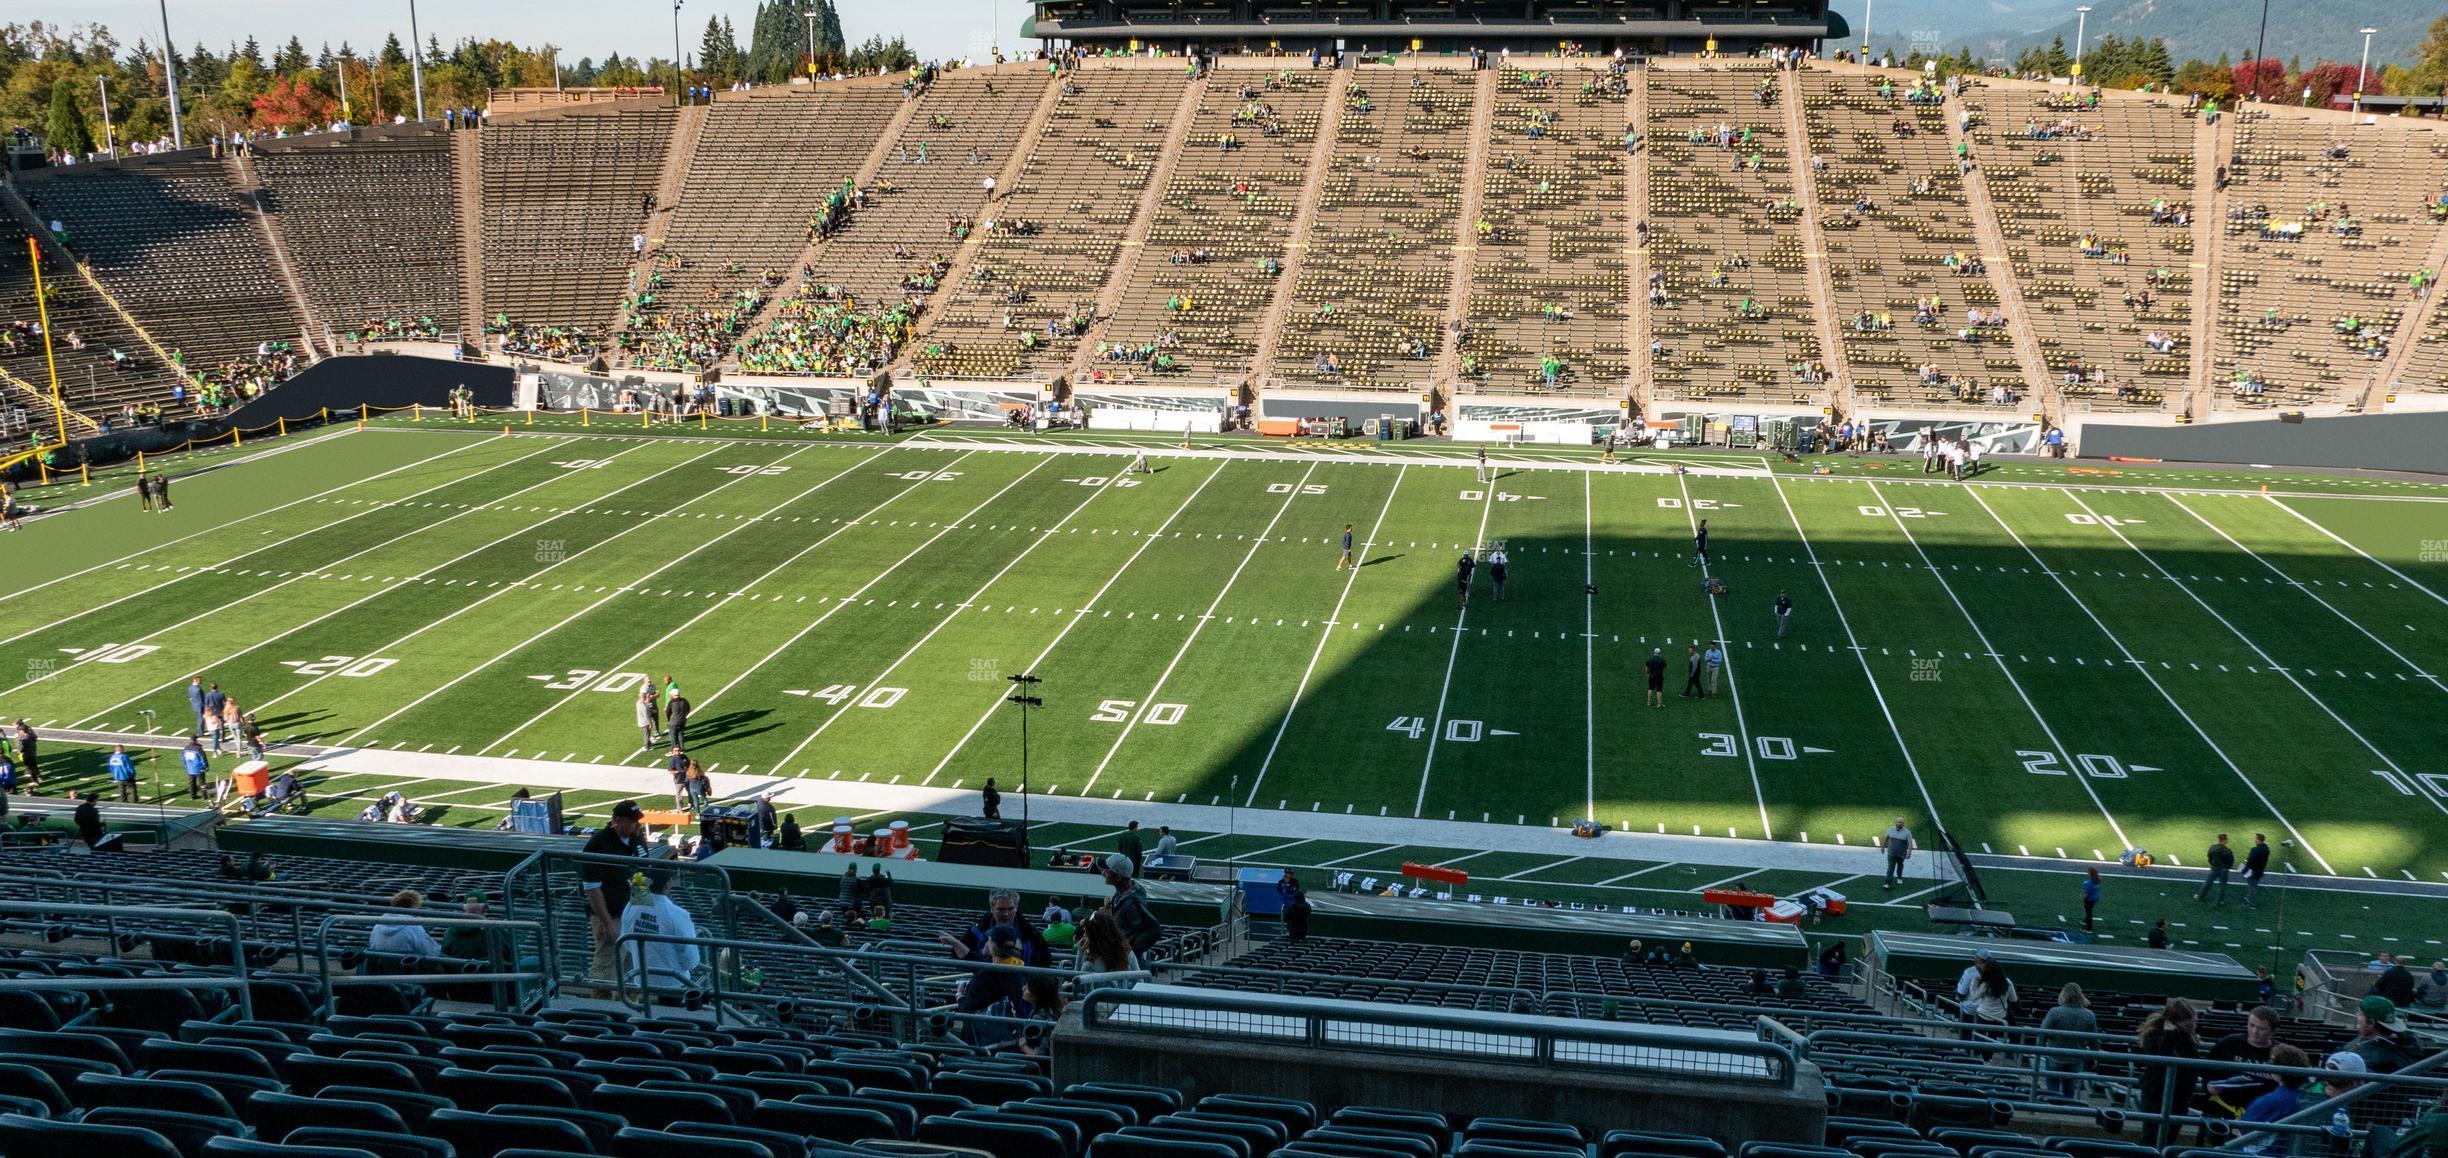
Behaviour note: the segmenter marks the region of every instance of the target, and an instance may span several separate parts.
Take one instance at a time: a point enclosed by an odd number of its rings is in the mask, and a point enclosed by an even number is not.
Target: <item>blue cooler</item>
[[[1242,894],[1245,912],[1254,915],[1281,915],[1281,899],[1277,887],[1284,875],[1282,870],[1270,868],[1242,868],[1238,874],[1238,884]]]

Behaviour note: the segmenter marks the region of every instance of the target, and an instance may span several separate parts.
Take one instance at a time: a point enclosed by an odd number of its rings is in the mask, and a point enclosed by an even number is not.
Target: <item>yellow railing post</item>
[[[136,458],[136,463],[140,476],[144,471],[145,467],[144,456],[144,452],[138,451]]]
[[[284,416],[276,416],[276,432],[278,437],[285,437],[286,433]]]
[[[79,469],[81,482],[80,485],[89,487],[91,485],[89,465],[80,462]]]
[[[532,408],[525,410],[525,425],[530,426],[534,425],[534,412]]]
[[[422,422],[422,405],[419,403],[414,405],[414,416],[413,421]]]
[[[706,414],[701,410],[699,415],[700,419],[700,427],[701,431],[708,429],[708,420]]]
[[[329,420],[329,411],[328,407],[323,407],[319,409],[319,423],[327,425]]]
[[[47,487],[49,483],[47,463],[39,456],[35,459],[38,470],[38,485]]]
[[[242,432],[236,428],[232,428],[231,434],[233,441],[233,447],[234,449],[242,446]]]
[[[760,432],[765,432],[769,429],[766,415],[761,412],[759,416],[760,424]]]
[[[641,421],[641,428],[647,428],[650,424],[650,417],[651,413],[650,409],[642,406],[640,411]]]
[[[591,413],[591,409],[586,407],[582,407],[581,416],[582,414],[582,427],[588,426]]]

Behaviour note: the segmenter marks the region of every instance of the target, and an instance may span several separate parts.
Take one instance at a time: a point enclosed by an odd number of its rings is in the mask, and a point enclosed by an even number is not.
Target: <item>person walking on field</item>
[[[2247,909],[2257,909],[2258,893],[2270,862],[2271,853],[2266,834],[2256,833],[2254,846],[2247,852],[2243,875],[2247,885],[2247,890],[2244,903]]]
[[[988,777],[981,794],[981,805],[983,817],[988,820],[1001,820],[1001,797],[995,777]]]
[[[1706,690],[1702,682],[1703,661],[1697,645],[1688,645],[1687,650],[1687,682],[1681,698],[1705,698]]]
[[[1501,546],[1490,554],[1489,569],[1494,599],[1499,602],[1504,600],[1506,580],[1508,576],[1509,558]]]
[[[669,743],[675,747],[685,747],[684,734],[691,710],[690,702],[675,689],[665,704],[665,717],[669,726]]]
[[[1341,545],[1341,553],[1336,568],[1339,571],[1354,565],[1353,551],[1354,547],[1354,532],[1352,524],[1346,524],[1342,532]]]
[[[2207,851],[2208,876],[2196,898],[2197,902],[2208,901],[2215,886],[2217,897],[2214,907],[2224,907],[2229,875],[2237,860],[2229,842],[2228,834],[2221,833]]]
[[[199,676],[192,676],[187,691],[188,698],[195,721],[195,726],[191,734],[200,736],[205,731],[205,689]]]
[[[1774,603],[1774,617],[1777,625],[1776,638],[1781,639],[1786,636],[1793,607],[1792,601],[1788,593],[1780,591]]]
[[[650,686],[640,691],[635,708],[636,723],[641,729],[642,737],[641,746],[650,749],[657,743],[659,733],[658,722],[658,712],[653,690]]]
[[[1480,445],[1476,451],[1476,473],[1477,481],[1484,484],[1492,481],[1487,454],[1484,445]]]
[[[190,799],[201,799],[204,795],[203,787],[209,772],[208,758],[201,748],[198,738],[192,736],[181,752],[181,762],[187,778]]]
[[[1471,583],[1476,566],[1476,562],[1470,550],[1464,550],[1457,563],[1457,585],[1460,609],[1466,610]]]
[[[140,510],[150,513],[155,509],[153,493],[150,476],[140,470],[135,480],[135,490],[140,502]]]
[[[1725,662],[1725,654],[1717,644],[1712,643],[1702,654],[1706,680],[1706,691],[1703,696],[1714,696],[1717,692],[1718,681]]]
[[[154,489],[157,508],[160,512],[167,512],[173,508],[169,493],[170,476],[165,473],[154,476]]]
[[[116,788],[118,802],[131,803],[137,801],[137,791],[135,783],[135,769],[132,759],[127,753],[124,745],[114,745],[114,750],[106,760],[107,771]]]
[[[2087,932],[2095,931],[2094,913],[2101,896],[2101,877],[2096,867],[2086,868],[2086,877],[2081,890],[2084,915],[2084,927]]]
[[[1694,553],[1690,564],[1705,567],[1709,561],[1707,540],[1708,536],[1707,519],[1700,519],[1697,524],[1693,535]]]
[[[1891,889],[1904,881],[1906,863],[1916,850],[1915,840],[1904,816],[1898,816],[1891,827],[1882,834],[1880,840],[1886,863],[1886,876],[1882,888]]]
[[[1651,656],[1645,662],[1647,681],[1647,706],[1663,708],[1663,687],[1667,665],[1660,648],[1653,648]]]

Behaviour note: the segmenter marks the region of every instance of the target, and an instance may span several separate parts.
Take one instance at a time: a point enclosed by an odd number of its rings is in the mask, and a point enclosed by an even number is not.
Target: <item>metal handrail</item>
[[[556,863],[621,865],[633,872],[659,870],[710,875],[719,887],[714,899],[714,911],[725,924],[725,932],[737,931],[731,923],[732,899],[737,895],[728,872],[720,866],[673,858],[616,856],[540,848],[504,872],[503,893],[505,911],[517,914],[522,897],[521,884],[531,874],[535,879],[535,900],[541,908],[542,959],[557,975],[562,957],[558,927],[552,918],[553,890],[553,869]],[[583,878],[580,884],[583,901]]]
[[[1536,1005],[1546,993],[1525,988],[1472,985],[1467,984],[1364,977],[1350,975],[1218,965],[1203,965],[1175,960],[1151,963],[1148,972],[1189,976],[1204,975],[1239,976],[1339,982],[1360,985],[1501,996],[1511,999],[1524,999]]]
[[[235,915],[219,911],[41,902],[0,901],[0,913],[34,916],[82,915],[110,918],[119,916],[210,924],[226,924],[230,934],[232,977],[219,979],[208,977],[142,979],[80,978],[10,979],[10,987],[24,989],[178,988],[182,985],[131,986],[106,984],[113,981],[144,980],[193,982],[185,987],[235,989],[242,1018],[253,1018],[249,970],[245,955],[242,927]]]
[[[545,969],[443,974],[389,974],[333,977],[331,970],[333,956],[328,950],[328,933],[334,926],[374,926],[411,921],[416,924],[452,928],[480,928],[537,931],[541,940],[541,923],[521,919],[430,916],[415,915],[414,910],[396,909],[388,915],[343,913],[328,915],[314,930],[312,957],[316,959],[318,980],[323,988],[326,1017],[337,1013],[337,988],[349,986],[500,983],[505,982],[542,984],[549,977]],[[300,945],[301,955],[307,952],[306,946]]]
[[[1687,1075],[1695,1073],[1687,1058],[1651,1068],[1630,1059],[1612,1061],[1593,1055],[1603,1049],[1654,1051],[1677,1055],[1713,1054],[1757,1061],[1764,1072],[1756,1077],[1732,1073],[1708,1073],[1713,1081],[1791,1089],[1796,1086],[1799,1058],[1793,1050],[1773,1042],[1729,1036],[1718,1039],[1641,1024],[1553,1019],[1554,1025],[1525,1021],[1512,1015],[1166,987],[1093,990],[1078,1001],[1084,1025],[1154,1032],[1159,1030],[1115,1022],[1114,1010],[1125,1005],[1203,1013],[1223,1019],[1273,1018],[1298,1022],[1302,1043],[1312,1049],[1450,1055],[1462,1051],[1429,1043],[1402,1045],[1382,1041],[1356,1046],[1340,1039],[1351,1027],[1402,1027],[1460,1035],[1482,1042],[1513,1039],[1522,1049],[1508,1056],[1469,1055],[1483,1061],[1524,1063],[1551,1069],[1616,1070],[1655,1068]],[[1202,1025],[1201,1032],[1228,1038],[1237,1031],[1223,1025]],[[1159,1031],[1176,1036],[1180,1027],[1167,1022]],[[1265,1040],[1284,1041],[1283,1035],[1266,1035]]]

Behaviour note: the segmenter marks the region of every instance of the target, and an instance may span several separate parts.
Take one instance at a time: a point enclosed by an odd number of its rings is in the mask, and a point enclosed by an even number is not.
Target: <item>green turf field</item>
[[[989,775],[1016,778],[1021,739],[1004,676],[1034,672],[1047,706],[1030,721],[1032,784],[1039,793],[1306,813],[1549,826],[1587,815],[1616,830],[1859,846],[1898,814],[1941,822],[1974,851],[2091,861],[2136,844],[2193,865],[2214,832],[2267,832],[2297,871],[2405,881],[2448,881],[2448,687],[2448,487],[2148,467],[2092,476],[2055,464],[2002,465],[1986,486],[1929,482],[1904,458],[1787,465],[1754,456],[1668,456],[1598,472],[1593,452],[1506,451],[1487,485],[1453,446],[1371,444],[1348,453],[1240,442],[1126,473],[1135,439],[637,437],[637,429],[468,428],[429,423],[323,435],[180,479],[167,515],[106,492],[4,539],[13,564],[0,579],[0,714],[45,727],[165,733],[184,727],[188,675],[216,680],[275,737],[356,748],[646,767],[632,705],[641,682],[674,677],[696,706],[689,749],[719,774],[974,790]],[[1496,602],[1483,567],[1463,609],[1453,567],[1460,550],[1502,541],[1513,562],[1507,599]],[[1729,660],[1717,697],[1678,698],[1685,648],[1723,639]],[[1664,708],[1645,708],[1640,663],[1656,647],[1672,661]],[[1690,543],[1701,518],[1725,597],[1706,597]],[[1359,568],[1338,571],[1336,539],[1347,522],[1363,544]],[[1779,590],[1797,607],[1783,640],[1770,610]]]

